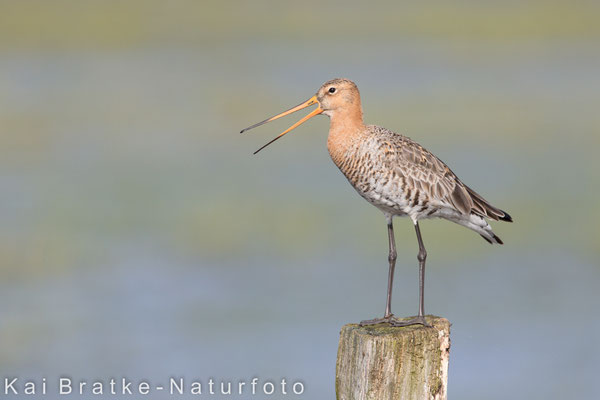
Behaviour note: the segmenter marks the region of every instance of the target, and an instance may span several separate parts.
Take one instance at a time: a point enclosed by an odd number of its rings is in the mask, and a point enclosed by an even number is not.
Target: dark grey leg
[[[402,321],[394,320],[390,322],[392,326],[405,326],[409,325],[420,324],[427,327],[431,326],[426,321],[424,317],[424,284],[425,266],[427,255],[423,242],[418,222],[416,222],[415,227],[419,248],[419,252],[417,258],[419,262],[419,305],[418,316],[409,320]]]
[[[423,318],[424,314],[424,284],[425,266],[427,255],[427,253],[422,240],[420,229],[418,222],[415,224],[415,228],[419,246],[419,252],[417,258],[419,262],[419,311],[418,316]]]
[[[392,218],[388,216],[388,235],[389,247],[388,260],[389,264],[388,281],[386,304],[386,307],[384,317],[371,320],[361,321],[360,325],[372,325],[384,322],[390,322],[393,316],[391,309],[392,294],[394,273],[397,256],[394,234],[393,227]]]
[[[391,306],[393,285],[394,273],[397,256],[394,234],[392,222],[390,218],[388,225],[389,254],[388,255],[389,266],[388,281],[387,297],[386,304],[386,308],[384,318],[392,317]]]

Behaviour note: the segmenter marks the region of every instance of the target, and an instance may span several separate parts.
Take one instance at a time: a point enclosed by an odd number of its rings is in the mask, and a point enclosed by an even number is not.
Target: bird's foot
[[[432,325],[427,322],[424,316],[419,316],[409,319],[401,319],[395,318],[393,314],[382,318],[378,318],[374,319],[361,321],[359,324],[361,326],[366,326],[375,325],[383,323],[389,323],[393,327],[401,327],[415,325],[419,324],[425,327],[432,327]]]
[[[419,324],[425,327],[430,328],[433,326],[427,322],[424,316],[418,316],[413,318],[400,320],[395,318],[390,321],[391,326],[396,327],[401,327],[415,325]]]
[[[375,325],[383,323],[390,323],[394,318],[392,313],[391,315],[381,318],[377,318],[369,320],[364,320],[359,323],[360,326],[366,326]]]

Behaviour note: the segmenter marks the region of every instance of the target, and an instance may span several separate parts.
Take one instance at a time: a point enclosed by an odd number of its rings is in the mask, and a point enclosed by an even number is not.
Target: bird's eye
[[[336,88],[335,87],[331,87],[329,90],[329,94],[330,93],[332,94],[336,92]]]

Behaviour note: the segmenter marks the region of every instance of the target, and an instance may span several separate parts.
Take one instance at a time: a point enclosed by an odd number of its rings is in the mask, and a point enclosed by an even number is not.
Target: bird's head
[[[310,106],[317,104],[317,108],[290,127],[272,140],[257,150],[254,155],[264,148],[311,118],[322,113],[332,118],[338,116],[359,118],[362,123],[362,111],[359,91],[355,83],[347,79],[340,78],[336,78],[325,83],[320,87],[316,94],[306,101],[290,109],[244,129],[239,133],[243,133],[246,131],[290,114]]]
[[[344,113],[353,112],[356,108],[360,109],[360,96],[359,91],[355,83],[350,80],[341,78],[336,78],[325,83],[321,86],[316,95],[316,98],[323,113],[331,117],[340,111]]]

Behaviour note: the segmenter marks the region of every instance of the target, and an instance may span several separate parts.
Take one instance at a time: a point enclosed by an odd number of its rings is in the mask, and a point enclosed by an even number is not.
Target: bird
[[[425,270],[427,255],[418,222],[424,219],[441,218],[473,230],[490,244],[503,244],[502,240],[493,232],[488,220],[512,222],[512,217],[506,212],[492,205],[467,185],[441,160],[422,146],[408,137],[376,125],[365,125],[364,121],[360,95],[357,85],[349,79],[337,78],[325,82],[311,98],[288,110],[243,129],[242,133],[310,106],[317,105],[314,110],[253,153],[257,153],[316,115],[325,114],[330,120],[327,148],[332,160],[360,196],[383,212],[387,224],[388,244],[388,274],[385,311],[383,317],[360,321],[360,326],[366,326],[387,323],[394,327],[414,325],[431,326],[425,318],[424,301]],[[408,217],[413,222],[418,244],[419,286],[418,315],[406,319],[396,318],[391,309],[393,282],[397,256],[393,224],[393,217]]]

